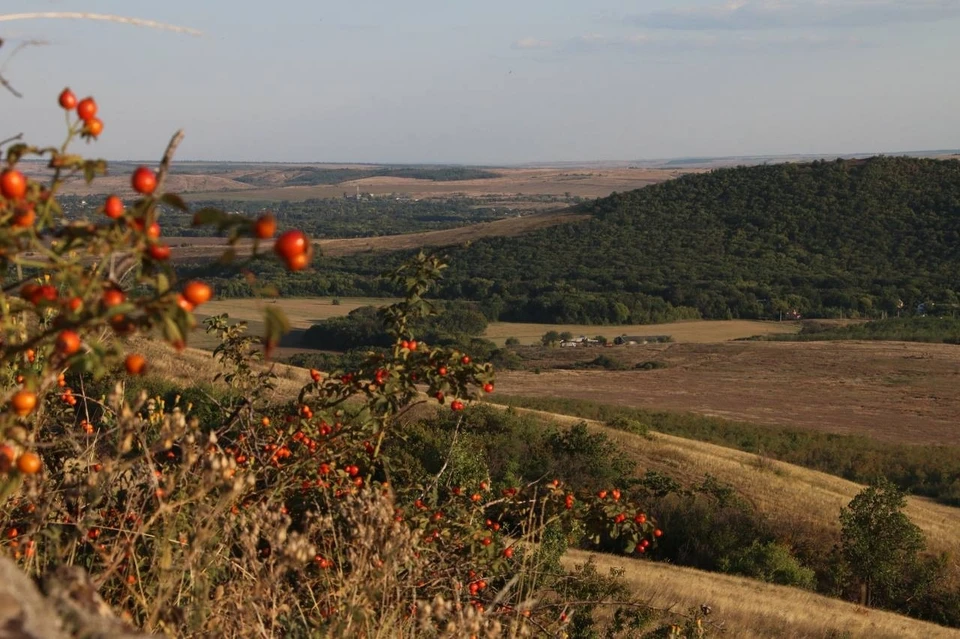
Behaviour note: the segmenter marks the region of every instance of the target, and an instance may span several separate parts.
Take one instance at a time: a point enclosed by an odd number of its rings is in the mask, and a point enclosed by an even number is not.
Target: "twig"
[[[4,140],[0,141],[0,147],[2,147],[9,143],[23,139],[23,132],[16,135],[8,138]]]
[[[0,84],[16,97],[21,98],[24,96],[15,89],[3,75],[0,75]]]
[[[440,479],[449,464],[450,458],[453,453],[459,434],[461,425],[463,422],[463,415],[458,419],[451,442],[449,451],[443,465],[435,477],[430,487],[423,490],[420,496],[421,500],[430,491],[436,488],[439,484]]]
[[[103,21],[127,24],[177,32],[197,36],[201,36],[202,32],[191,28],[163,23],[157,21],[106,14],[79,12],[27,12],[29,13],[6,14],[0,14],[0,22],[19,20],[52,19],[71,19]]]
[[[157,176],[157,182],[156,191],[162,192],[163,185],[175,152],[184,137],[184,132],[180,128],[172,137],[164,153]]]

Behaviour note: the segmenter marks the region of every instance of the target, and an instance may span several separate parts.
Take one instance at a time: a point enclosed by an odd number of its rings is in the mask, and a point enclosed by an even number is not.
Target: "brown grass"
[[[287,186],[288,181],[301,175],[300,167],[345,168],[373,168],[344,165],[250,165],[238,164],[226,168],[219,166],[207,175],[200,166],[178,162],[180,168],[193,167],[194,173],[177,173],[170,176],[168,187],[194,201],[228,198],[239,201],[293,201],[317,198],[334,198],[355,194],[358,186],[363,194],[404,196],[414,198],[485,197],[504,197],[503,206],[515,207],[516,196],[578,196],[588,198],[604,197],[615,191],[621,192],[637,189],[702,169],[672,169],[605,167],[525,168],[489,168],[498,175],[489,179],[453,181],[446,182],[396,177],[377,177],[346,181],[339,184],[310,186]],[[105,195],[109,193],[132,194],[127,175],[118,174],[101,178],[88,185],[81,178],[68,181],[61,189],[62,193],[72,195]],[[32,174],[45,175],[45,169],[39,165],[30,168]],[[255,186],[238,180],[251,177],[265,186]]]
[[[960,631],[874,609],[864,609],[854,604],[822,596],[804,590],[764,583],[746,578],[705,572],[693,569],[609,555],[593,554],[575,550],[568,552],[562,561],[569,567],[585,563],[592,558],[599,570],[623,569],[625,582],[652,605],[659,608],[672,608],[680,612],[705,604],[711,606],[710,622],[723,625],[726,631],[722,634],[708,626],[708,636],[727,636],[739,639],[824,639],[840,637],[879,639],[955,639],[960,636]]]
[[[513,409],[539,415],[557,423],[571,425],[584,420],[594,432],[600,432],[608,437],[643,470],[656,470],[689,482],[701,481],[707,473],[735,487],[753,506],[782,524],[785,530],[814,528],[832,536],[839,532],[839,509],[847,504],[864,486],[834,476],[794,465],[761,458],[757,455],[716,445],[659,433],[644,437],[607,427],[595,421],[525,409]],[[930,549],[934,551],[952,551],[955,558],[960,550],[960,510],[918,497],[908,497],[907,515],[926,533]],[[825,538],[825,547],[833,542]]]
[[[704,603],[713,607],[712,622],[722,622],[733,636],[746,639],[773,637],[795,638],[843,636],[844,631],[852,637],[959,637],[960,632],[881,611],[861,609],[857,606],[804,591],[726,575],[608,555],[594,557],[601,571],[623,567],[627,583],[654,606],[682,611]],[[863,487],[852,482],[789,464],[760,459],[755,455],[706,443],[655,433],[646,438],[588,421],[589,429],[606,434],[644,470],[660,470],[694,482],[708,473],[731,485],[788,536],[790,530],[819,532],[825,548],[833,544],[838,532],[838,513]],[[905,512],[926,534],[930,551],[950,551],[955,558],[960,550],[960,510],[910,496]],[[209,353],[190,348],[177,356],[167,345],[143,339],[135,346],[147,355],[154,372],[175,379],[211,380],[217,369]],[[309,377],[307,371],[295,367],[273,365],[279,377],[275,399],[290,398]],[[568,425],[582,420],[567,416],[515,409],[540,415],[546,420]],[[585,562],[589,554],[572,550],[564,560],[570,565]]]
[[[543,334],[551,330],[589,336],[602,335],[610,339],[622,334],[637,335],[652,335],[669,334],[677,343],[707,343],[733,340],[749,336],[797,332],[800,324],[793,322],[766,322],[743,320],[724,321],[684,321],[664,324],[611,326],[513,323],[507,322],[490,323],[484,337],[502,346],[507,337],[518,337],[523,345],[538,343]],[[227,299],[213,301],[202,306],[203,316],[227,313],[233,318],[257,323],[263,316],[263,307],[268,304],[280,303],[294,329],[306,329],[318,321],[347,314],[361,306],[382,306],[396,301],[389,298],[342,297],[338,306],[332,303],[333,297],[313,297],[309,298],[284,298],[277,300]]]
[[[612,168],[581,168],[567,167],[562,169],[548,168],[490,168],[500,176],[489,179],[442,182],[393,177],[378,177],[344,182],[336,185],[304,186],[279,186],[271,188],[248,189],[235,194],[237,200],[302,200],[314,198],[341,197],[345,194],[354,194],[358,185],[362,193],[371,193],[375,195],[401,195],[418,198],[481,197],[490,196],[543,195],[562,196],[566,194],[590,198],[603,197],[614,191],[628,191],[670,179],[691,171],[683,170]],[[222,197],[221,193],[195,192],[190,194],[189,199],[198,200]]]
[[[589,216],[568,211],[535,213],[493,221],[471,224],[456,228],[407,234],[354,238],[322,239],[313,242],[323,256],[335,257],[371,251],[396,251],[430,247],[438,247],[458,245],[489,237],[505,237],[519,235],[543,228],[585,219]],[[221,238],[186,238],[172,237],[168,239],[172,249],[172,259],[179,261],[196,260],[211,260],[218,257],[226,241]],[[237,253],[246,254],[250,249],[250,243],[240,242]]]
[[[763,424],[778,425],[845,434],[858,434],[888,441],[917,444],[960,444],[957,416],[960,412],[960,349],[951,345],[892,342],[730,342],[709,344],[672,344],[629,347],[632,359],[665,361],[669,368],[651,371],[548,370],[539,375],[527,372],[504,372],[498,375],[498,391],[515,395],[564,397],[651,409],[698,413]]]

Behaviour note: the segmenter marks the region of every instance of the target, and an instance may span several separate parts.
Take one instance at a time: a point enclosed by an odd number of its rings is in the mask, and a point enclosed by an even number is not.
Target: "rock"
[[[95,585],[82,568],[62,565],[43,578],[44,596],[32,580],[16,564],[6,557],[0,557],[0,639],[71,639],[76,636],[91,639],[144,639],[150,635],[143,634],[114,615],[111,609],[100,596]]]
[[[0,557],[0,639],[69,639],[69,635],[64,632],[58,616],[53,610],[54,606],[43,597],[32,580],[13,562],[8,558]]]
[[[139,632],[131,625],[116,617],[107,603],[100,597],[97,587],[83,569],[75,566],[60,566],[43,578],[43,586],[49,601],[55,608],[63,622],[64,626],[76,636],[92,639],[141,639],[151,636]]]

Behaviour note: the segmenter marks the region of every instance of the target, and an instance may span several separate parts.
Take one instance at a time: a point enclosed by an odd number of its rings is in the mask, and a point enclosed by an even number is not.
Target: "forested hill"
[[[928,309],[954,310],[960,288],[960,161],[880,157],[866,160],[784,164],[715,170],[604,198],[580,207],[591,219],[542,229],[523,236],[487,238],[446,251],[450,259],[440,296],[476,300],[490,319],[571,323],[644,323],[702,316],[710,318],[767,318],[795,309],[806,317],[869,316],[896,311],[900,299],[908,311],[925,302]],[[286,295],[395,295],[377,275],[409,258],[410,252],[377,253],[318,260],[313,273],[262,273]],[[220,293],[237,295],[249,290],[244,281],[216,281]]]
[[[785,164],[719,170],[611,196],[585,207],[596,217],[585,222],[554,227],[520,237],[487,239],[453,252],[443,295],[501,299],[502,318],[547,321],[635,321],[677,312],[665,306],[690,306],[708,317],[760,317],[795,308],[805,315],[874,314],[881,310],[894,311],[900,299],[910,308],[921,302],[956,305],[960,281],[960,162],[881,157],[868,160]],[[627,317],[617,302],[628,304]]]

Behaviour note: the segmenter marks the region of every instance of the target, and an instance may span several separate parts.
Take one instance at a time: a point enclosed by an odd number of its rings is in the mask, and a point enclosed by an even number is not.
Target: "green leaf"
[[[183,335],[179,327],[175,321],[169,317],[164,317],[163,326],[163,335],[166,340],[172,343],[183,339]]]
[[[281,309],[275,305],[270,305],[265,310],[265,333],[264,338],[267,343],[278,343],[281,336],[289,331],[291,327],[289,320]]]
[[[210,207],[206,207],[199,210],[194,214],[193,221],[193,226],[199,226],[215,224],[219,226],[224,224],[227,219],[227,214],[224,212],[218,209]]]
[[[97,175],[105,175],[107,167],[105,160],[86,160],[83,165],[83,171],[85,180],[88,184],[92,182]]]
[[[162,294],[170,290],[170,284],[167,275],[163,273],[158,273],[156,283],[158,293]]]
[[[188,206],[184,200],[179,195],[172,193],[165,193],[161,198],[161,202],[182,211],[188,211]]]
[[[237,253],[236,249],[232,247],[228,247],[222,254],[218,259],[218,263],[223,264],[231,264],[236,259]]]

